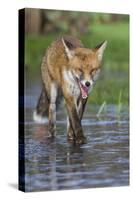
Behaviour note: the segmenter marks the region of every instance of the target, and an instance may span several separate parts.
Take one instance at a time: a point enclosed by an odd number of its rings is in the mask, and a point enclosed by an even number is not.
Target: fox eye
[[[78,71],[79,74],[81,75],[83,73],[82,69],[79,68]]]
[[[96,81],[98,78],[100,73],[100,69],[96,69],[98,70],[93,70],[91,74],[92,76],[93,81]]]
[[[79,68],[78,71],[82,73],[82,69]]]

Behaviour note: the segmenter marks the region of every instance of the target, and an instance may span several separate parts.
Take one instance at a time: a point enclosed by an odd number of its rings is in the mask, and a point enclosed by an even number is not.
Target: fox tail
[[[47,93],[45,89],[45,88],[44,84],[39,98],[37,104],[35,111],[33,113],[33,118],[35,122],[40,123],[47,123],[48,121],[48,117],[49,105],[49,101],[47,95]]]

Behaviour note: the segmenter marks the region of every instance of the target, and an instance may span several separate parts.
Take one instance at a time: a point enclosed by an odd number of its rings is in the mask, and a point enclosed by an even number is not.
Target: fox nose
[[[90,82],[88,81],[86,81],[85,84],[88,88],[90,86]]]

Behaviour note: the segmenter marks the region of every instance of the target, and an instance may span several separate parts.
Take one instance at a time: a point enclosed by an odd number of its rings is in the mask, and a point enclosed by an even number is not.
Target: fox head
[[[81,92],[82,98],[87,98],[88,94],[92,90],[94,82],[97,80],[100,73],[101,68],[101,64],[103,56],[104,51],[107,45],[107,41],[102,42],[101,44],[96,47],[92,49],[85,48],[83,47],[79,47],[72,49],[69,48],[65,42],[63,38],[62,37],[62,41],[65,51],[68,61],[69,72],[70,70],[74,80],[76,81],[79,86]]]

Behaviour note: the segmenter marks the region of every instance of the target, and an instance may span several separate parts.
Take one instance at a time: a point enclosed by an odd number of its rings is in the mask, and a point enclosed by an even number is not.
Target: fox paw
[[[73,141],[74,139],[74,135],[72,133],[68,133],[67,135],[67,139],[70,141]]]
[[[55,137],[56,135],[56,129],[49,129],[48,134],[49,132],[49,137]]]
[[[75,143],[80,145],[81,144],[85,144],[87,142],[86,137],[82,136],[80,136],[75,139]]]

